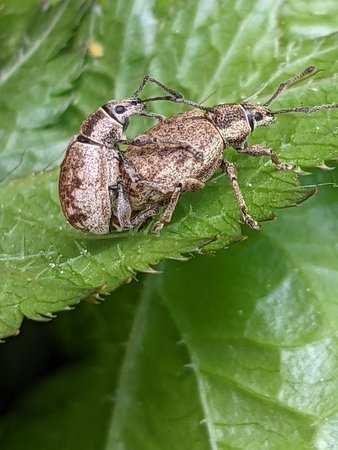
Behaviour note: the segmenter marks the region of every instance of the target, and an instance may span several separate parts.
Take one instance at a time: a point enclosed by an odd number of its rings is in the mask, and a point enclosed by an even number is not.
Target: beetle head
[[[246,103],[241,105],[244,109],[252,132],[257,126],[268,126],[274,123],[275,119],[273,114],[267,107],[253,104]]]
[[[106,103],[103,108],[110,116],[114,117],[117,121],[123,125],[128,122],[128,118],[133,115],[140,115],[146,109],[146,105],[137,97],[130,97],[132,98],[121,100],[113,100]]]

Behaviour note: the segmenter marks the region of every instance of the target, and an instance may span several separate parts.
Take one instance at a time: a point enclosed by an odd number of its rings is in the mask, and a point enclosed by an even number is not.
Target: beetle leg
[[[143,111],[136,114],[135,115],[147,117],[154,118],[159,120],[159,122],[161,122],[166,119],[166,117],[162,115],[156,113],[146,112]],[[159,99],[161,99],[160,97]]]
[[[237,148],[237,149],[240,153],[244,153],[253,156],[269,156],[271,160],[275,165],[278,169],[287,170],[289,170],[295,168],[295,165],[290,163],[282,163],[278,158],[271,148],[266,147],[263,145],[254,145],[250,146],[246,144],[245,144],[243,148]]]
[[[204,183],[198,180],[193,178],[190,178],[185,180],[185,181],[178,184],[181,188],[182,191],[187,191],[192,192],[203,189],[204,187]],[[152,189],[160,192],[163,194],[170,194],[172,191],[172,186],[168,186],[164,184],[159,183],[145,180],[139,180],[139,184],[143,184]]]
[[[204,183],[194,178],[189,178],[191,179],[187,179],[180,183],[178,185],[173,191],[165,210],[160,218],[153,226],[151,231],[155,234],[159,232],[163,228],[164,224],[170,222],[171,218],[176,206],[182,192],[187,191],[196,191],[204,188]]]
[[[123,154],[117,150],[107,149],[106,154],[106,158],[108,162],[109,172],[109,191],[111,206],[111,208],[116,210],[116,214],[119,224],[122,229],[126,229],[131,228],[130,218],[131,214],[131,208],[130,203],[124,189],[121,178],[120,165],[122,162],[125,170],[132,180],[133,173],[130,164],[128,167],[125,157],[123,160]]]
[[[157,221],[155,223],[152,227],[151,232],[155,234],[159,232],[162,228],[164,224],[170,222],[173,213],[178,201],[182,191],[182,187],[177,187],[172,194],[165,210],[160,219]]]
[[[174,149],[178,149],[182,148],[192,155],[192,156],[201,161],[204,159],[204,155],[202,151],[196,150],[189,142],[183,141],[177,141],[163,140],[156,137],[144,134],[138,136],[132,140],[120,140],[119,142],[126,145],[143,146],[148,145],[152,145],[156,144],[159,148],[159,149],[163,149],[164,146],[174,147]]]
[[[159,192],[165,195],[168,194],[170,194],[172,191],[172,186],[167,186],[167,185],[155,182],[144,180],[143,181],[142,179],[138,181],[138,183],[146,186],[149,188]]]
[[[255,220],[249,215],[247,206],[238,183],[236,169],[234,165],[228,161],[222,160],[220,167],[222,171],[226,173],[230,181],[242,214],[244,220],[247,225],[254,229],[259,229],[260,227],[257,221]]]
[[[131,208],[130,203],[126,194],[124,190],[122,182],[119,181],[117,184],[117,196],[116,215],[121,229],[128,229],[133,227],[130,220],[131,214]]]
[[[145,75],[138,89],[134,92],[133,96],[136,97],[138,96],[140,92],[144,89],[145,85],[149,82],[156,84],[160,87],[166,92],[167,92],[174,98],[179,98],[177,99],[183,98],[181,94],[173,90],[154,77],[152,77],[148,75]]]
[[[170,88],[160,81],[154,77],[146,75],[143,79],[140,85],[137,90],[133,93],[132,97],[137,97],[144,88],[148,82],[151,82],[158,85],[160,87],[166,92],[170,93],[170,96],[164,97],[160,97],[150,98],[143,101],[145,102],[163,100],[173,101],[173,102],[185,104],[194,108],[200,109],[205,111],[210,109],[207,107],[205,107],[199,104],[185,99],[182,94]],[[146,115],[145,113],[140,115]]]
[[[134,167],[132,163],[131,163],[123,152],[120,152],[119,155],[121,164],[123,165],[123,168],[126,173],[131,181],[135,183],[139,181],[139,176],[138,176]]]
[[[134,227],[144,222],[145,220],[159,212],[160,206],[160,204],[157,204],[144,210],[135,215],[131,220],[131,224],[133,228]]]

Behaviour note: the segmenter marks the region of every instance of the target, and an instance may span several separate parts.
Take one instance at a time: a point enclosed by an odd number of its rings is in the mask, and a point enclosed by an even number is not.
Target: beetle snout
[[[146,104],[139,98],[135,98],[133,99],[132,99],[130,103],[131,103],[132,106],[137,106],[142,104]]]
[[[268,126],[273,124],[277,121],[276,120],[273,114],[269,112],[265,117],[264,120],[266,125]]]

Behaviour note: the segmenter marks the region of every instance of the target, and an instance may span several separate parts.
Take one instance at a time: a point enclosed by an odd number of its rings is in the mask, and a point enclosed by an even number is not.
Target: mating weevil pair
[[[255,156],[268,156],[278,169],[292,169],[295,165],[281,162],[271,149],[262,145],[248,146],[247,139],[256,127],[274,124],[276,115],[291,112],[312,113],[319,110],[338,108],[337,103],[310,107],[287,108],[276,111],[270,111],[269,106],[285,87],[314,72],[316,67],[310,66],[300,73],[281,83],[270,98],[263,105],[247,104],[222,104],[211,107],[205,107],[187,100],[155,79],[150,78],[171,95],[141,100],[137,98],[149,77],[144,79],[140,87],[130,99],[109,102],[86,119],[83,123],[79,135],[74,138],[69,145],[66,156],[61,166],[59,188],[61,205],[67,219],[75,228],[99,234],[108,232],[114,228],[122,230],[133,228],[160,212],[161,206],[166,208],[151,230],[156,233],[169,221],[182,192],[200,190],[219,166],[227,175],[234,190],[244,221],[252,228],[259,228],[258,224],[250,215],[238,183],[235,166],[222,158],[225,147],[232,147],[240,152]],[[167,100],[187,104],[197,109],[172,116],[164,120],[158,116],[144,111],[145,104],[157,100]],[[124,132],[130,115],[143,115],[160,118],[160,123],[132,141],[125,141]],[[118,142],[132,144],[122,153],[117,146]],[[123,109],[123,121],[117,115],[122,105]],[[104,112],[111,118],[108,123]],[[101,122],[101,118],[105,118],[106,122]]]
[[[99,234],[108,233],[111,228],[111,221],[113,205],[117,193],[120,189],[121,183],[120,167],[122,166],[127,174],[131,173],[130,165],[124,155],[117,147],[117,143],[134,143],[126,140],[125,133],[131,116],[145,116],[161,120],[165,118],[157,114],[146,112],[147,103],[154,101],[165,100],[186,104],[196,107],[200,105],[185,100],[180,94],[170,89],[154,78],[146,76],[139,87],[130,98],[122,100],[113,100],[108,102],[88,116],[81,125],[79,134],[70,141],[63,161],[61,165],[59,180],[59,194],[61,206],[65,216],[71,225],[80,230]],[[171,95],[141,100],[137,97],[149,81],[158,85]],[[116,204],[117,215],[123,217],[123,202]],[[144,137],[141,145],[145,145],[147,141]]]

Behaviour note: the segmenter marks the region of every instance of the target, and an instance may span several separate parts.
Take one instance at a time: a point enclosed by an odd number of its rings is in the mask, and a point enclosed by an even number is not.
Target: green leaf
[[[234,448],[254,450],[265,447],[274,450],[289,448],[293,450],[335,448],[337,437],[338,354],[337,349],[338,297],[336,245],[336,228],[332,226],[338,214],[336,187],[326,187],[306,205],[295,210],[281,211],[278,222],[264,224],[262,231],[246,241],[212,257],[193,258],[186,263],[168,262],[162,264],[162,274],[147,278],[145,283],[133,283],[115,293],[101,306],[83,305],[76,313],[64,315],[50,325],[59,337],[59,350],[65,352],[69,363],[32,390],[0,424],[0,437],[3,447],[9,450],[35,449],[38,435],[40,447],[48,449],[98,448],[155,449],[203,449]],[[47,352],[43,333],[34,348],[38,355]],[[25,374],[26,360],[16,362]]]
[[[67,224],[60,211],[57,190],[58,166],[68,142],[85,116],[109,98],[127,98],[147,72],[192,99],[209,105],[246,99],[263,102],[282,81],[313,63],[322,71],[287,90],[276,100],[273,109],[336,102],[337,54],[336,0],[269,1],[163,0],[71,1],[5,0],[0,7],[1,72],[0,125],[0,227],[2,231],[0,278],[0,337],[17,333],[24,316],[44,321],[86,298],[93,299],[138,276],[141,281],[117,290],[100,306],[83,303],[76,311],[42,326],[25,321],[21,336],[0,347],[0,442],[3,449],[70,449],[215,449],[276,450],[335,449],[338,441],[337,268],[337,207],[336,172],[315,172],[315,176],[301,178],[302,188],[296,174],[278,171],[265,159],[255,159],[227,150],[226,157],[237,164],[240,183],[252,215],[262,221],[276,214],[276,209],[297,205],[319,184],[319,193],[300,207],[277,212],[278,221],[263,224],[260,233],[244,229],[247,240],[213,256],[196,257],[187,262],[162,262],[159,275],[135,275],[141,271],[151,272],[157,261],[225,247],[244,238],[239,224],[240,214],[227,180],[218,171],[202,192],[183,194],[171,223],[156,237],[143,230],[97,237],[76,232]],[[280,116],[274,127],[256,130],[250,142],[266,142],[285,161],[293,161],[307,170],[338,158],[336,111],[322,111],[310,116],[299,114]],[[127,133],[131,137],[147,129],[152,123],[134,118]],[[180,110],[177,105],[157,104],[153,110],[172,115]],[[158,93],[152,86],[143,95]]]
[[[0,118],[1,128],[0,132],[2,160],[0,175],[1,180],[14,169],[17,178],[34,170],[41,170],[56,162],[60,157],[62,151],[73,129],[67,123],[59,124],[70,109],[76,94],[75,84],[82,73],[86,55],[86,42],[88,38],[88,24],[86,20],[86,14],[92,2],[61,0],[44,3],[32,0],[28,2],[16,1],[5,2],[1,11],[0,22],[0,33],[6,50],[1,59],[0,87],[2,92],[1,99]],[[81,117],[77,114],[77,121]]]
[[[32,171],[56,167],[69,138],[76,132],[83,117],[108,99],[129,96],[147,71],[193,100],[200,100],[212,95],[207,104],[239,100],[264,87],[258,100],[266,99],[279,82],[310,64],[316,64],[322,71],[312,79],[299,84],[281,96],[277,106],[322,104],[335,101],[334,72],[338,67],[336,57],[336,35],[330,20],[323,32],[306,30],[306,38],[294,31],[298,7],[278,1],[240,2],[234,6],[232,2],[176,2],[175,8],[168,2],[119,1],[115,2],[65,1],[23,3],[18,1],[5,3],[0,15],[0,34],[7,46],[2,58],[0,114],[3,182],[0,189],[1,207],[1,227],[4,237],[1,248],[0,337],[17,333],[23,316],[43,320],[85,298],[111,291],[140,271],[147,271],[160,260],[195,251],[209,243],[208,249],[216,249],[243,238],[239,223],[240,213],[228,182],[217,173],[202,192],[184,194],[171,222],[158,237],[148,235],[146,230],[100,237],[84,235],[71,229],[61,214],[57,194],[57,171],[31,175]],[[291,160],[305,168],[323,164],[327,160],[337,158],[335,112],[323,111],[310,117],[302,115],[280,117],[279,123],[267,130],[258,130],[252,142],[269,142],[283,160]],[[237,164],[240,184],[252,215],[261,221],[274,217],[274,209],[297,205],[313,192],[301,187],[295,173],[277,171],[267,159],[255,159],[227,151],[226,156]],[[150,123],[135,120],[129,131],[130,136],[144,130]],[[176,105],[156,105],[155,110],[167,113],[178,112]],[[333,2],[327,1],[321,6],[324,17],[329,17]],[[304,11],[300,21],[307,23],[311,14]]]

